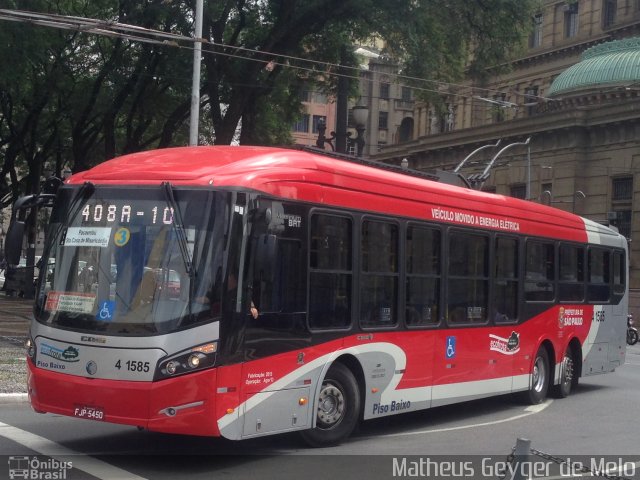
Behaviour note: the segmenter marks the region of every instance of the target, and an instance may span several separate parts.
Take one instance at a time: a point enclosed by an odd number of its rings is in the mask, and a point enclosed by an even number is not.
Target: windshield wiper
[[[176,233],[177,240],[185,267],[186,273],[189,277],[188,296],[188,308],[189,318],[192,318],[192,305],[193,291],[196,275],[195,267],[189,255],[188,243],[181,212],[175,199],[174,194],[173,187],[170,182],[163,182],[162,185],[167,203],[173,212],[174,220],[172,224]]]
[[[163,182],[164,191],[167,203],[172,210],[174,215],[174,220],[172,224],[176,233],[178,243],[183,259],[187,275],[191,278],[195,278],[195,269],[192,261],[189,257],[188,243],[187,240],[183,221],[181,213],[174,196],[172,185],[168,182]]]
[[[68,212],[64,221],[60,223],[58,229],[57,229],[53,238],[57,238],[61,230],[67,228],[72,224],[75,218],[80,211],[84,204],[84,200],[95,191],[95,186],[93,183],[86,181],[82,185],[74,195],[69,203]],[[52,241],[50,245],[55,244]]]
[[[64,220],[58,223],[55,229],[50,234],[52,240],[47,242],[47,248],[43,253],[42,260],[46,258],[46,266],[50,263],[51,251],[55,247],[58,242],[64,242],[64,238],[59,239],[60,233],[64,230],[66,231],[62,234],[66,237],[68,227],[72,224],[74,220],[84,205],[84,201],[94,193],[95,189],[95,185],[91,182],[85,181],[82,185],[73,195],[70,201]],[[40,308],[39,304],[43,297],[40,294],[35,307]],[[45,265],[43,260],[43,266]]]

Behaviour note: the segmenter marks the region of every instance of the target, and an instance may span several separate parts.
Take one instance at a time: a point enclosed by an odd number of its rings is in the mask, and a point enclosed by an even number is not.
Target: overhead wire
[[[184,49],[193,50],[193,47],[181,45],[177,42],[182,41],[193,43],[199,40],[193,38],[140,27],[99,20],[50,14],[34,14],[30,12],[0,10],[0,19],[10,20],[50,27],[84,32],[116,38]],[[221,51],[213,51],[203,47],[202,53],[223,56],[262,63],[266,65],[280,66],[327,76],[342,77],[357,80],[361,79],[359,75],[350,75],[327,71],[320,71],[313,67],[307,67],[274,61],[274,57],[289,60],[294,60],[321,66],[327,68],[335,68],[360,71],[358,67],[346,66],[327,62],[256,50],[240,46],[231,46],[204,39],[200,39],[204,47],[207,45],[267,56],[270,58],[262,59]],[[165,39],[161,41],[151,38],[106,30],[104,27],[111,27],[120,30],[156,35]],[[434,93],[440,93],[436,90],[412,86],[416,90]],[[74,23],[69,20],[78,21]],[[423,80],[433,82],[437,81]]]
[[[232,49],[232,53],[206,48],[202,49],[203,54],[212,54],[262,63],[273,68],[279,66],[326,76],[341,77],[362,81],[360,67],[343,65],[335,63],[252,49],[247,47],[227,45],[202,38],[196,38],[133,25],[119,23],[115,21],[63,15],[4,9],[0,9],[0,19],[70,30],[158,45],[193,50],[192,46],[181,45],[180,41],[190,44],[201,42],[204,47],[210,46],[223,49]],[[474,91],[502,94],[512,93],[544,101],[551,100],[545,97],[512,91],[504,91],[411,76],[394,73],[388,75],[397,79],[413,82],[423,82],[446,88],[468,90],[469,94],[449,90],[445,92],[436,88],[421,87],[414,84],[408,85],[398,84],[402,86],[406,86],[418,91],[453,97],[472,98],[491,103],[500,103],[474,94]],[[505,102],[505,107],[517,108],[521,106],[512,102]],[[332,69],[356,72],[352,75],[330,70]],[[300,62],[311,66],[292,65],[290,61]],[[236,52],[246,52],[252,56],[241,55]],[[382,83],[379,80],[368,80],[372,82]],[[256,58],[255,55],[260,55],[267,58]]]

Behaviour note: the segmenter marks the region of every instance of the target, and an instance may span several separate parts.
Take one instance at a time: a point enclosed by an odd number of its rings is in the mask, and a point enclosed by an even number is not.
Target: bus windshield
[[[84,187],[61,189],[52,215],[43,264],[36,299],[36,318],[39,322],[62,328],[113,335],[134,336],[163,334],[212,320],[216,315],[208,304],[213,280],[211,272],[220,271],[223,264],[225,230],[229,225],[229,194],[202,190],[173,188],[169,186],[128,188],[98,187],[88,189]]]

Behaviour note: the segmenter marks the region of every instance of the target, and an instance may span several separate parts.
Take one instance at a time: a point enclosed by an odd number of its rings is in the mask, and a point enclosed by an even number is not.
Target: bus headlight
[[[175,361],[171,361],[166,364],[166,372],[171,375],[175,374],[178,369],[179,365],[180,366],[179,362]]]
[[[194,353],[196,354],[191,354],[188,359],[188,366],[194,369],[199,367],[201,358],[205,356],[202,354]]]
[[[154,380],[159,380],[213,367],[215,365],[217,350],[217,342],[211,342],[199,345],[160,360],[155,370]]]

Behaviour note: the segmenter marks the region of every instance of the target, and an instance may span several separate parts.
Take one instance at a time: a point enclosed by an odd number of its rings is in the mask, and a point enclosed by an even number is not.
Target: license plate
[[[104,420],[104,412],[102,407],[88,406],[77,405],[74,409],[74,416],[80,418],[84,418],[101,421]]]

